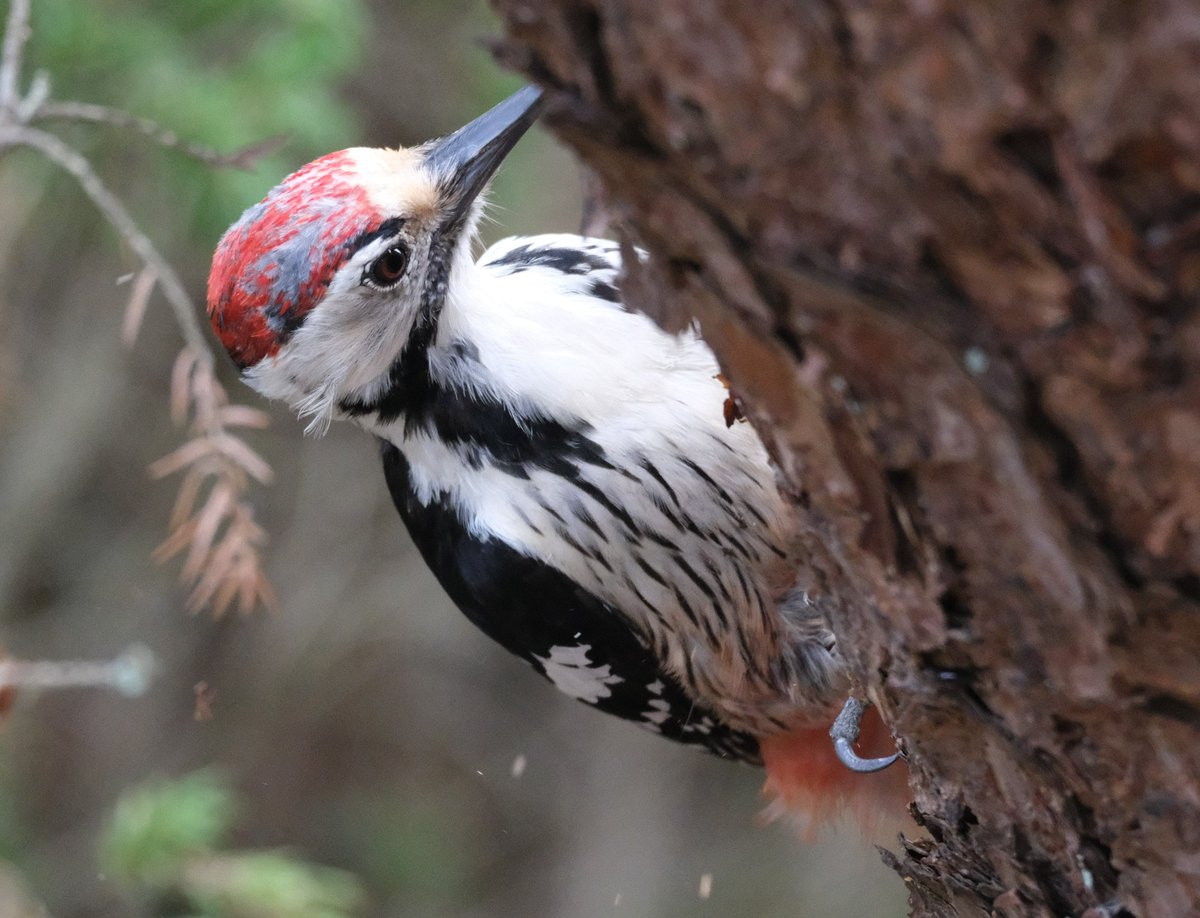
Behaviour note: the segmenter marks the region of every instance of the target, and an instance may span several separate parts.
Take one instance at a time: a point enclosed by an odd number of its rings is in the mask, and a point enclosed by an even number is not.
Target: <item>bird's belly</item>
[[[440,442],[408,442],[403,447],[412,467],[413,485],[422,500],[446,499],[459,508],[468,529],[480,537],[497,539],[526,556],[553,567],[618,613],[673,677],[708,705],[731,727],[764,736],[823,715],[840,687],[840,665],[832,653],[826,629],[789,620],[795,567],[788,555],[789,535],[782,503],[772,483],[742,473],[741,480],[726,470],[706,468],[687,456],[641,455],[604,458],[604,464],[582,462],[516,471],[483,461],[466,465]]]

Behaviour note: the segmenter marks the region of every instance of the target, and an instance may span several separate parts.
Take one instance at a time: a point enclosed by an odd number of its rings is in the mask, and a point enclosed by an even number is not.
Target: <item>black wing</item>
[[[410,486],[408,461],[393,444],[382,442],[384,470],[392,498],[424,559],[455,604],[479,629],[575,697],[611,714],[635,722],[676,741],[700,745],[720,756],[758,763],[760,759],[757,739],[723,725],[711,711],[693,702],[674,678],[664,673],[655,658],[617,612],[557,570],[520,553],[499,539],[480,539],[471,534],[444,496],[428,505],[421,503]]]

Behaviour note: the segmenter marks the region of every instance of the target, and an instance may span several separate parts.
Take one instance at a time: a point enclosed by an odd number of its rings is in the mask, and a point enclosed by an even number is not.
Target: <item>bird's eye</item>
[[[394,245],[377,258],[367,269],[364,275],[364,282],[376,287],[385,289],[396,285],[402,278],[408,265],[409,258],[407,250],[402,245]]]

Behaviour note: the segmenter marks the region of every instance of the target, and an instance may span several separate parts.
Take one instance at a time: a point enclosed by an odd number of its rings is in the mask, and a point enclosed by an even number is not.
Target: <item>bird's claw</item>
[[[871,773],[880,771],[892,765],[899,757],[899,752],[887,756],[875,758],[862,758],[854,750],[853,745],[859,737],[861,719],[869,703],[865,700],[850,696],[829,731],[838,759],[850,770],[860,773]]]

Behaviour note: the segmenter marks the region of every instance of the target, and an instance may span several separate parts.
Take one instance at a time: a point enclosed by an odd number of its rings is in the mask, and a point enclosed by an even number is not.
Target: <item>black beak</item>
[[[449,212],[442,226],[442,232],[459,230],[476,199],[503,160],[536,119],[542,108],[542,95],[539,87],[527,86],[450,135],[431,142],[425,148],[424,167],[435,176],[444,200],[449,201]]]

